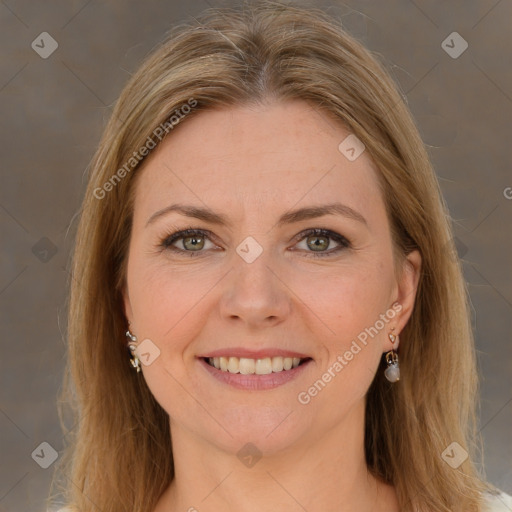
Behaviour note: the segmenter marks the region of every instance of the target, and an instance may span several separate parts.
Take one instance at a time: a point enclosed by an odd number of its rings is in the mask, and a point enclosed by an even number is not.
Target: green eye
[[[326,257],[338,252],[343,249],[350,247],[350,243],[346,238],[339,234],[325,229],[315,228],[302,233],[300,236],[300,241],[305,240],[307,247],[312,250],[307,252],[312,252],[311,256],[316,257]],[[334,240],[338,245],[338,246],[328,251],[327,250],[330,244],[330,240]]]
[[[294,238],[299,242],[305,240],[307,249],[302,249],[306,253],[311,253],[307,256],[320,257],[326,257],[331,255],[351,246],[350,242],[343,236],[335,232],[326,229],[314,228],[301,233]],[[161,241],[160,247],[181,254],[187,253],[191,256],[195,256],[204,254],[206,240],[212,243],[210,239],[210,232],[204,230],[191,228],[185,230],[179,231],[169,235]],[[327,250],[332,239],[339,245],[331,250]],[[181,241],[181,247],[177,247],[176,242]]]

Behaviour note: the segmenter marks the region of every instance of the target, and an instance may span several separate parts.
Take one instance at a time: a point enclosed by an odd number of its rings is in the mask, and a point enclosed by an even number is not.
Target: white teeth
[[[283,370],[283,357],[275,357],[273,358],[272,359],[272,371],[275,372],[279,372]]]
[[[259,375],[263,375],[272,373],[272,363],[271,358],[263,358],[265,359],[260,359],[256,360],[255,369],[255,373]]]
[[[230,357],[228,361],[228,365],[227,370],[231,373],[240,373],[239,366],[239,359],[235,357]]]
[[[220,357],[208,358],[209,364],[222,371],[232,373],[238,373],[246,375],[254,374],[259,375],[264,375],[272,373],[276,373],[298,367],[300,363],[301,359],[297,358],[276,356],[271,358],[270,357],[259,359],[242,358],[232,357]]]
[[[254,359],[243,358],[239,358],[239,370],[241,374],[254,374],[255,370],[256,364]]]

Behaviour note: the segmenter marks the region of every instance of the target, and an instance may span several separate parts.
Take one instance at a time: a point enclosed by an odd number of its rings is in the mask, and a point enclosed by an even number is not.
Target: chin
[[[279,411],[264,409],[240,412],[235,411],[223,416],[222,423],[231,435],[222,430],[222,438],[211,439],[213,443],[217,444],[224,450],[236,455],[250,443],[250,446],[245,449],[251,451],[251,447],[265,455],[273,455],[289,448],[304,436],[308,430],[307,425],[297,424],[297,414],[290,409],[284,411],[281,407]]]

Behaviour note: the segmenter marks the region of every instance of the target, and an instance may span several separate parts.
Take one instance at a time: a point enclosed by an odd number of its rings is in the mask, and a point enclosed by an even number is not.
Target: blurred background
[[[235,4],[219,0],[156,1],[80,0],[34,2],[27,0],[0,0],[0,59],[1,157],[0,219],[1,260],[0,275],[0,332],[2,351],[0,422],[1,435],[0,512],[44,512],[56,459],[64,446],[55,400],[60,389],[64,365],[70,254],[76,230],[76,217],[85,189],[85,174],[113,105],[125,83],[147,54],[173,25],[210,7]],[[512,133],[512,2],[503,0],[429,1],[389,0],[385,2],[359,1],[308,3],[323,8],[379,57],[394,78],[407,101],[430,153],[454,223],[454,236],[471,298],[482,390],[479,428],[485,443],[484,465],[488,481],[512,495],[512,156],[510,140]]]

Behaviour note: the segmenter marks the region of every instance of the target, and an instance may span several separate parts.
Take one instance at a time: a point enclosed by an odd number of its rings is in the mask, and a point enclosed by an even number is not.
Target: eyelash
[[[305,251],[311,253],[311,257],[327,257],[337,253],[344,249],[351,248],[351,244],[349,240],[343,236],[333,231],[321,228],[311,228],[300,233],[296,238],[298,243],[309,236],[314,235],[328,237],[341,245],[328,251]],[[185,238],[196,235],[203,237],[211,241],[210,232],[206,230],[189,228],[189,229],[179,231],[168,235],[162,239],[158,247],[165,250],[169,250],[173,252],[185,254],[186,253],[191,257],[196,257],[201,255],[205,251],[187,251],[176,247],[172,245],[175,241]]]

